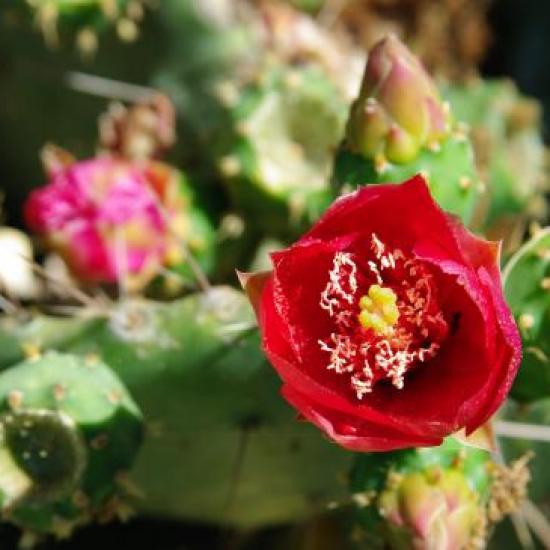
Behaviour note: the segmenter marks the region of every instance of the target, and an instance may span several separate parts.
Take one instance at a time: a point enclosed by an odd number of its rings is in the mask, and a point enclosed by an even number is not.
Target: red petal
[[[387,451],[417,446],[436,446],[442,443],[442,438],[423,437],[389,428],[383,425],[379,425],[352,414],[345,414],[312,402],[305,396],[286,384],[282,389],[283,396],[290,403],[308,420],[317,426],[336,442],[349,450],[362,452]]]
[[[431,196],[425,180],[422,176],[418,175],[399,185],[391,184],[365,186],[352,193],[340,197],[326,212],[309,232],[305,234],[299,242],[315,239],[329,241],[335,238],[356,234],[371,235],[374,231],[383,242],[405,250],[412,248],[419,239],[433,242],[445,251],[447,256],[460,260],[462,256],[448,221],[448,215],[440,209]]]

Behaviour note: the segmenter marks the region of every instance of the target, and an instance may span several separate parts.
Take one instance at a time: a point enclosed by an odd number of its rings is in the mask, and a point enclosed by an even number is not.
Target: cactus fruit
[[[328,180],[332,152],[342,135],[345,104],[343,96],[326,76],[316,67],[291,68],[275,67],[267,70],[257,82],[246,85],[240,90],[228,83],[223,90],[233,90],[224,94],[233,119],[234,131],[220,146],[219,166],[233,202],[250,223],[271,236],[289,238],[297,234],[318,217],[330,201]]]
[[[337,154],[334,167],[333,182],[338,190],[346,190],[363,184],[400,182],[422,172],[429,183],[432,194],[442,208],[460,216],[465,224],[473,224],[480,190],[475,170],[472,148],[465,134],[453,124],[449,106],[440,99],[436,86],[418,60],[394,35],[388,35],[373,48],[369,56],[359,96],[352,105],[348,121],[345,140]]]
[[[541,217],[545,209],[543,193],[548,187],[546,172],[546,149],[542,140],[540,108],[536,100],[522,96],[514,84],[506,80],[484,80],[478,79],[462,86],[455,85],[444,88],[443,93],[450,103],[457,118],[469,126],[479,172],[488,189],[486,200],[488,204],[484,230],[489,237],[496,240],[504,238],[507,252],[517,247],[522,238],[526,223],[531,219]]]
[[[147,497],[137,505],[140,512],[157,517],[171,517],[252,527],[299,520],[326,509],[327,503],[344,497],[345,487],[340,480],[349,466],[351,456],[320,437],[310,425],[295,422],[292,410],[285,405],[278,394],[278,382],[260,350],[253,314],[243,294],[227,287],[213,287],[209,292],[196,294],[168,303],[156,303],[135,299],[120,303],[108,311],[105,317],[54,318],[40,315],[25,323],[6,326],[5,330],[28,349],[59,349],[84,357],[97,355],[111,367],[124,383],[144,414],[148,428],[143,448],[132,474],[132,479]]]
[[[524,496],[528,475],[523,462],[516,468],[526,474],[510,483],[515,472],[492,462],[489,453],[460,443],[450,437],[438,448],[415,449],[383,454],[361,455],[357,457],[352,474],[353,500],[357,506],[357,517],[360,527],[357,533],[359,540],[366,542],[364,548],[377,548],[439,550],[445,549],[462,550],[484,548],[489,525],[498,521],[518,506]]]
[[[73,528],[103,514],[115,512],[114,505],[119,499],[117,481],[132,465],[142,441],[142,420],[140,411],[130,397],[124,386],[108,366],[95,357],[84,358],[55,352],[49,352],[42,356],[37,355],[6,370],[0,376],[0,500],[3,518],[39,534],[52,534],[62,537],[69,534]]]
[[[515,399],[522,401],[530,401],[550,395],[550,341],[548,337],[550,315],[550,228],[545,228],[537,233],[513,255],[506,265],[503,275],[504,279],[504,289],[507,301],[520,329],[524,349],[522,365],[513,386],[511,394]]]

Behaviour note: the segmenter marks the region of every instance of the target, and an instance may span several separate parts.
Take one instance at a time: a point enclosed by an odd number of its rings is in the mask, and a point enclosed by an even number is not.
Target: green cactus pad
[[[234,125],[234,133],[220,146],[219,166],[235,205],[249,220],[266,233],[274,236],[293,237],[317,218],[330,201],[329,180],[332,153],[342,136],[346,105],[342,94],[319,69],[312,67],[283,69],[279,67],[267,71],[256,83],[245,86],[242,90],[235,88],[236,97],[229,107]]]
[[[148,430],[143,449],[131,477],[147,497],[136,505],[147,515],[236,525],[248,528],[300,520],[325,509],[329,502],[343,498],[346,489],[341,480],[349,467],[351,455],[323,438],[313,426],[296,421],[294,412],[279,395],[280,381],[261,353],[255,319],[247,299],[242,293],[226,287],[215,287],[208,292],[197,294],[169,303],[131,301],[117,305],[105,319],[55,319],[40,316],[16,330],[18,340],[47,348],[52,337],[54,346],[82,355],[97,354],[120,376],[144,413]],[[60,337],[67,326],[73,331],[64,342]]]
[[[132,41],[137,37],[138,33],[137,23],[142,19],[145,2],[126,0],[114,0],[110,1],[98,0],[26,0],[27,7],[31,10],[46,41],[50,45],[58,45],[59,35],[77,35],[77,45],[86,53],[93,53],[97,46],[97,38],[96,33],[104,31],[111,27],[115,27],[120,38],[127,41]]]
[[[342,146],[336,156],[332,181],[337,192],[351,191],[361,185],[385,183],[399,183],[421,172],[426,177],[433,197],[443,209],[459,216],[466,225],[473,226],[476,222],[476,212],[480,194],[484,191],[480,187],[474,165],[473,150],[468,140],[464,137],[451,135],[434,150],[423,149],[414,160],[405,164],[394,164],[386,162],[383,167],[377,167],[375,161],[350,151]]]
[[[465,85],[445,86],[442,93],[450,103],[457,119],[467,124],[474,147],[478,169],[488,188],[485,229],[495,238],[509,237],[519,223],[514,240],[521,238],[522,222],[531,217],[540,216],[545,205],[541,194],[547,185],[545,172],[546,150],[542,139],[540,108],[536,101],[521,95],[514,84],[507,80],[484,80],[480,79]]]
[[[2,433],[0,456],[3,468],[0,484],[5,517],[27,529],[58,534],[59,520],[68,526],[80,524],[100,511],[110,497],[116,495],[116,478],[132,465],[142,440],[142,422],[139,410],[120,381],[106,365],[94,357],[85,358],[48,351],[44,356],[32,358],[14,366],[0,374],[0,406]]]
[[[505,296],[520,329],[523,343],[523,361],[511,391],[512,396],[521,401],[530,401],[550,395],[550,340],[548,336],[550,329],[550,228],[546,228],[538,233],[513,255],[507,264],[503,273]]]

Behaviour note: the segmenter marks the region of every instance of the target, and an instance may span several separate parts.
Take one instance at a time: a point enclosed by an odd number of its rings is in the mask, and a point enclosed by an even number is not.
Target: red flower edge
[[[270,273],[241,274],[241,280],[254,306],[261,330],[263,350],[283,381],[282,395],[305,418],[342,446],[355,451],[381,451],[416,446],[439,445],[444,437],[464,428],[468,435],[486,422],[506,397],[521,361],[521,344],[519,335],[502,293],[498,263],[499,245],[473,236],[455,218],[442,211],[433,200],[422,176],[417,176],[402,184],[366,186],[337,200],[307,234],[290,247],[272,255],[273,269]]]

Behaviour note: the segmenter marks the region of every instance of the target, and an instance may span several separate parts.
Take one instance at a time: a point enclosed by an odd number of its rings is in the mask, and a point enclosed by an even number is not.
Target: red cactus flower
[[[498,245],[476,238],[435,204],[422,177],[418,176],[400,185],[367,186],[336,201],[311,230],[292,246],[272,255],[273,272],[242,277],[256,309],[266,354],[283,380],[283,396],[305,417],[341,445],[352,450],[375,451],[440,444],[444,437],[465,427],[468,434],[484,423],[504,400],[519,366],[521,353],[519,334],[502,295],[498,263]]]

